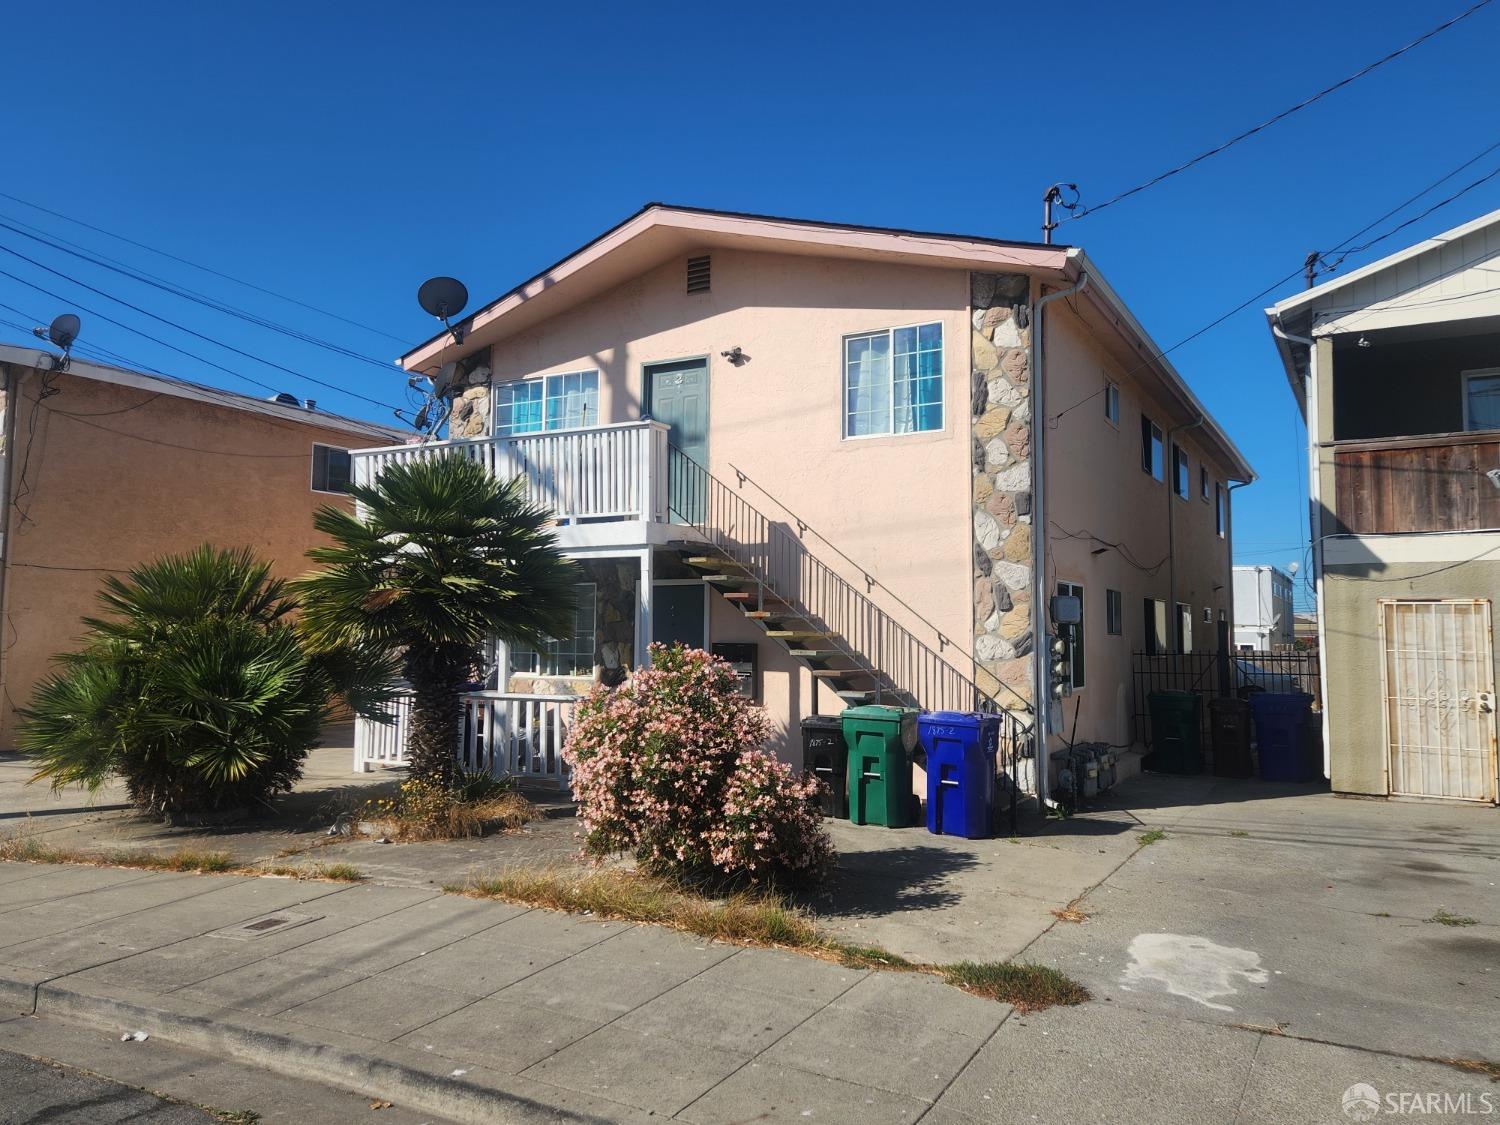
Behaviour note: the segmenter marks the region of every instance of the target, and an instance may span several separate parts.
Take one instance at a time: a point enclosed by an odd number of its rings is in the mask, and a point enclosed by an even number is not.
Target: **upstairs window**
[[[1187,499],[1190,491],[1190,472],[1187,453],[1174,442],[1172,451],[1174,490],[1180,498]]]
[[[1122,595],[1120,591],[1112,589],[1106,589],[1106,631],[1108,635],[1117,636],[1122,634],[1123,616]]]
[[[573,429],[596,425],[598,421],[598,370],[590,370],[552,375],[496,385],[495,436],[511,436],[548,430]]]
[[[1491,370],[1466,372],[1464,376],[1464,426],[1467,431],[1500,429],[1500,368]]]
[[[941,323],[898,328],[844,338],[844,434],[845,438],[942,430],[943,424],[943,344]]]
[[[1227,502],[1224,487],[1216,482],[1214,487],[1215,493],[1215,526],[1217,535],[1221,538],[1225,538],[1227,526]]]
[[[1104,393],[1104,414],[1106,419],[1111,425],[1118,426],[1120,419],[1120,399],[1119,388],[1115,383],[1106,382]]]
[[[315,443],[312,448],[312,468],[311,489],[317,492],[346,494],[352,481],[352,460],[349,450]]]
[[[1164,440],[1163,431],[1146,414],[1141,415],[1141,466],[1143,471],[1158,481],[1164,480]]]
[[[1164,601],[1147,597],[1143,601],[1145,650],[1150,656],[1168,652],[1167,629],[1167,609]]]
[[[1199,479],[1201,499],[1206,502],[1210,500],[1210,479],[1206,467],[1200,465]]]

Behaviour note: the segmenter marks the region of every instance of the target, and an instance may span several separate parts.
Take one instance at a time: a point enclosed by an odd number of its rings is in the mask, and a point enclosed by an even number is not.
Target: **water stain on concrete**
[[[1229,1005],[1214,1002],[1215,998],[1237,994],[1236,982],[1263,984],[1269,979],[1267,971],[1260,967],[1260,955],[1253,951],[1219,945],[1202,936],[1161,933],[1148,933],[1135,936],[1128,950],[1131,960],[1121,979],[1121,987],[1127,990],[1156,983],[1164,986],[1170,994],[1186,998],[1218,1011],[1234,1011]]]

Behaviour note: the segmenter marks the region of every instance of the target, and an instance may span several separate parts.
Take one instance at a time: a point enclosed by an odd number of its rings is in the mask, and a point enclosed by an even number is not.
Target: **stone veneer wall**
[[[979,686],[1005,702],[1008,695],[996,682],[1006,684],[1028,700],[1033,700],[1032,636],[1032,478],[1031,465],[1030,280],[1025,274],[971,274],[972,366],[974,650]]]
[[[491,368],[487,363],[476,360],[475,364],[460,377],[452,393],[451,411],[448,424],[450,437],[456,440],[489,436],[491,426]]]

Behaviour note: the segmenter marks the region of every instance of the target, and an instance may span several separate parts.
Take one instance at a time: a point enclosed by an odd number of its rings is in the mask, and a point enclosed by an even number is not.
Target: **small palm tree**
[[[302,625],[315,645],[335,648],[363,642],[399,656],[414,695],[408,730],[408,758],[412,775],[447,784],[451,780],[461,720],[460,690],[482,660],[484,644],[491,636],[534,648],[572,629],[577,566],[557,552],[547,510],[526,500],[522,477],[503,483],[479,463],[452,454],[436,458],[396,463],[381,471],[373,485],[350,488],[363,510],[357,514],[326,506],[315,516],[315,526],[334,541],[307,554],[324,568],[295,583],[303,611]]]
[[[107,577],[99,597],[109,615],[88,619],[85,647],[59,658],[59,670],[42,681],[25,709],[18,744],[39,762],[37,774],[58,788],[77,783],[96,790],[109,776],[122,776],[135,803],[155,813],[235,808],[258,803],[293,786],[316,739],[331,696],[343,690],[361,712],[377,705],[393,670],[376,653],[339,651],[311,656],[299,641],[283,583],[247,550],[220,550],[205,545],[185,555],[165,557],[137,567],[124,577]]]

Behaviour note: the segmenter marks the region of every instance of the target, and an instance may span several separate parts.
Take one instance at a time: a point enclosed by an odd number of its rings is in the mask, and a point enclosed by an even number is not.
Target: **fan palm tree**
[[[331,696],[343,690],[362,713],[379,704],[393,670],[377,654],[339,650],[311,656],[299,641],[283,583],[247,550],[221,550],[204,545],[186,555],[165,557],[139,566],[123,577],[108,576],[99,597],[109,615],[84,619],[88,637],[82,650],[59,657],[59,670],[40,682],[23,716],[19,745],[39,762],[37,778],[48,778],[56,789],[76,782],[95,790],[111,775],[123,776],[134,802],[152,812],[201,811],[256,804],[292,787],[318,734]]]
[[[578,570],[556,547],[547,510],[526,500],[523,477],[502,483],[481,464],[452,454],[431,459],[398,462],[384,469],[372,485],[352,486],[360,514],[325,506],[315,516],[315,526],[334,541],[307,554],[323,568],[294,584],[303,610],[302,626],[315,645],[335,648],[363,642],[399,656],[414,694],[408,729],[408,758],[412,775],[447,784],[451,781],[461,720],[460,690],[482,661],[484,644],[492,637],[535,648],[572,630]]]

